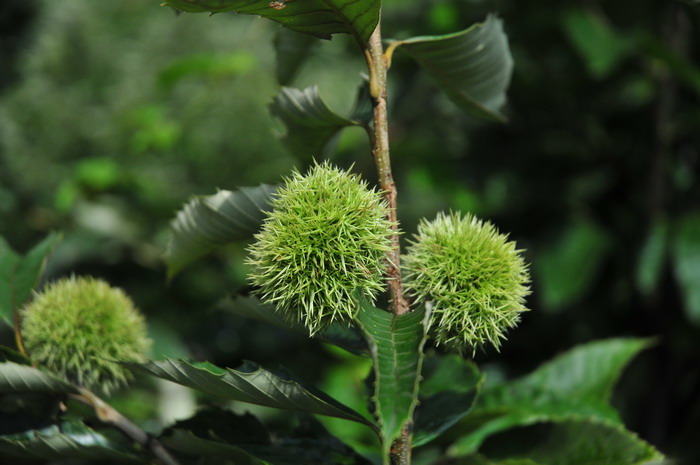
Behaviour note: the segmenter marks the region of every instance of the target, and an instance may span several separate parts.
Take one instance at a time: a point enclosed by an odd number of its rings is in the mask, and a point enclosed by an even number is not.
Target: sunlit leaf
[[[358,292],[357,296],[360,307],[357,319],[368,341],[374,364],[375,385],[374,390],[375,413],[379,420],[385,448],[390,446],[394,439],[398,437],[407,421],[411,421],[418,399],[418,390],[423,354],[423,346],[427,336],[426,310],[422,307],[404,315],[396,316],[373,306]]]
[[[171,277],[193,261],[223,245],[250,238],[257,232],[265,217],[276,187],[265,184],[255,187],[244,187],[234,191],[222,190],[211,196],[195,197],[178,212],[176,217],[171,223],[171,238],[165,258],[168,268],[168,273]]]
[[[675,274],[684,296],[685,308],[688,319],[696,325],[700,325],[700,213],[696,212],[685,217],[678,223],[673,243],[673,255]]]
[[[419,404],[415,412],[414,434],[412,442],[416,447],[430,442],[455,424],[471,410],[483,382],[483,376],[474,363],[456,355],[427,357],[424,363],[423,374],[424,381],[420,384],[419,395]]]
[[[184,360],[167,360],[151,361],[143,364],[131,363],[125,364],[133,369],[189,387],[213,396],[281,409],[298,411],[341,418],[362,423],[374,428],[373,423],[363,417],[358,413],[334,400],[329,396],[313,388],[304,386],[285,372],[273,372],[266,370],[251,362],[247,362],[237,369],[221,368],[207,362],[191,362]]]
[[[47,258],[60,240],[60,235],[52,233],[27,253],[24,257],[16,253],[2,237],[0,237],[0,317],[4,318],[9,324],[14,310],[19,308],[28,301],[42,274]]]
[[[354,36],[360,44],[365,44],[378,23],[381,4],[381,0],[215,0],[166,0],[164,4],[188,12],[223,12],[230,11],[238,13],[258,15],[275,21],[290,29],[315,36],[320,38],[329,39],[334,33],[345,33]]]
[[[502,21],[493,15],[489,15],[484,23],[478,23],[463,31],[447,35],[415,37],[395,43],[419,63],[422,67],[460,108],[482,118],[499,121],[505,121],[505,117],[499,112],[506,101],[506,91],[509,85],[513,68],[513,61]]]
[[[477,451],[480,446],[490,435],[516,427],[545,422],[560,422],[580,418],[589,418],[610,423],[621,424],[619,416],[609,402],[612,390],[622,371],[632,358],[651,344],[648,339],[609,339],[578,346],[544,364],[528,375],[510,382],[486,390],[480,395],[472,412],[460,424],[460,439],[452,446],[451,453],[455,455],[467,455]]]
[[[149,462],[141,456],[127,443],[123,442],[117,443],[78,421],[71,421],[52,426],[39,430],[31,430],[16,434],[0,436],[0,453],[26,458],[50,460],[70,459],[104,461],[134,462],[145,463]]]
[[[287,128],[287,133],[283,136],[282,141],[293,154],[307,160],[323,155],[326,151],[325,149],[342,128],[356,126],[364,126],[364,122],[339,116],[330,109],[320,97],[318,87],[312,86],[302,90],[287,87],[283,87],[270,105],[270,110],[272,114],[282,120]]]

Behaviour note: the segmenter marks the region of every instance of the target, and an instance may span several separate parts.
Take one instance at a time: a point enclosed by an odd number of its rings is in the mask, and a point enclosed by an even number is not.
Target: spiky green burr
[[[458,213],[445,214],[441,213],[432,221],[422,221],[402,260],[406,288],[420,304],[430,300],[433,305],[430,332],[437,345],[442,345],[459,352],[472,351],[489,343],[498,350],[507,331],[516,326],[522,313],[526,311],[525,298],[529,293],[529,275],[528,268],[514,242],[508,240],[507,235],[500,234],[491,223],[482,221],[469,214],[463,216]]]
[[[387,206],[380,193],[372,189],[358,176],[324,163],[313,166],[305,176],[295,171],[278,191],[272,202],[273,208],[249,249],[248,263],[254,266],[250,278],[262,300],[274,305],[292,319],[303,322],[312,335],[332,321],[352,321],[357,311],[357,306],[352,295],[355,290],[359,290],[372,300],[383,289],[386,253],[391,249],[392,224],[387,218]]]
[[[72,277],[51,283],[22,310],[21,332],[25,348],[32,361],[71,382],[91,389],[108,393],[127,382],[131,373],[117,361],[141,362],[146,360],[151,341],[147,337],[144,319],[127,295],[119,289],[111,287],[104,281],[88,277]]]

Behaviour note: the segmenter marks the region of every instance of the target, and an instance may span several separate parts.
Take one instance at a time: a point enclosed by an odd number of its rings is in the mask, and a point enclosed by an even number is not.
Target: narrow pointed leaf
[[[0,363],[0,394],[13,393],[27,393],[31,392],[54,393],[74,393],[78,391],[74,386],[50,374],[33,367],[12,362]]]
[[[682,219],[677,226],[677,230],[674,238],[673,251],[674,268],[675,274],[684,297],[686,315],[693,324],[700,327],[700,212],[696,212]]]
[[[302,90],[287,87],[283,87],[270,105],[270,110],[272,114],[282,120],[287,128],[287,132],[282,139],[287,148],[295,155],[308,160],[322,155],[333,138],[345,127],[362,126],[363,122],[342,117],[333,112],[321,98],[317,86],[312,86]]]
[[[435,356],[426,358],[423,373],[424,381],[420,384],[419,397],[420,403],[416,409],[413,438],[412,443],[414,447],[424,445],[436,438],[464,417],[472,408],[483,383],[483,376],[474,363],[456,355],[450,355],[439,357]]]
[[[276,373],[266,370],[248,361],[238,369],[223,369],[207,362],[194,363],[184,360],[167,359],[140,364],[126,363],[130,368],[189,387],[213,396],[270,407],[336,417],[365,424],[373,428],[373,424],[358,413],[318,390],[304,386],[285,372]]]
[[[482,118],[499,121],[505,121],[505,117],[499,111],[506,101],[506,92],[512,75],[513,63],[506,34],[503,29],[502,21],[493,15],[489,15],[484,23],[478,23],[463,31],[446,35],[417,37],[401,41],[397,44],[415,60],[436,82],[441,89],[462,109]]]
[[[114,461],[133,463],[148,463],[147,459],[142,457],[126,443],[117,443],[78,421],[71,421],[38,430],[31,430],[16,434],[0,436],[0,453],[26,458],[50,460],[73,459],[79,460]]]
[[[50,234],[23,257],[15,252],[4,239],[0,237],[0,315],[9,322],[15,309],[19,308],[30,299],[33,290],[37,285],[45,266],[46,260],[60,240],[60,234]]]
[[[613,388],[624,368],[634,356],[651,344],[649,339],[629,339],[621,338],[593,342],[579,346],[542,365],[532,373],[516,380],[485,390],[478,399],[472,412],[460,424],[460,439],[451,447],[454,455],[465,455],[475,452],[486,438],[496,433],[518,426],[524,426],[542,422],[560,422],[578,418],[590,418],[614,424],[622,424],[619,416],[609,402]]]
[[[210,12],[214,13],[231,11],[237,13],[258,15],[275,21],[290,29],[325,39],[330,39],[332,34],[339,33],[344,33],[352,35],[363,45],[367,43],[369,37],[378,23],[381,4],[381,0],[278,0],[274,1],[266,0],[166,0],[164,4],[188,12]]]
[[[375,383],[374,400],[376,409],[375,413],[379,419],[384,444],[387,448],[399,436],[405,423],[412,419],[414,409],[418,401],[418,387],[423,355],[422,349],[426,339],[426,324],[428,312],[423,308],[398,316],[376,308],[361,295],[357,295],[360,307],[358,322],[368,341],[374,364]]]
[[[251,296],[235,296],[226,298],[219,302],[218,306],[237,315],[282,328],[304,336],[309,336],[309,330],[299,321],[288,318],[276,310],[273,305],[261,302],[258,298]],[[369,353],[366,342],[358,331],[342,323],[333,323],[317,334],[313,338],[336,345],[354,354],[363,355]]]
[[[658,285],[664,269],[668,253],[669,225],[667,220],[658,220],[652,227],[641,250],[636,271],[636,282],[638,290],[643,294],[648,296],[654,292]]]
[[[173,276],[191,262],[224,245],[252,237],[258,230],[264,219],[276,187],[265,184],[255,187],[244,187],[234,191],[222,190],[212,196],[195,197],[178,212],[176,217],[171,223],[171,237],[165,260],[168,266],[168,276]]]
[[[296,77],[314,48],[319,42],[313,37],[305,34],[301,34],[281,27],[276,33],[274,41],[274,45],[276,60],[276,75],[278,83],[283,86],[288,86]]]

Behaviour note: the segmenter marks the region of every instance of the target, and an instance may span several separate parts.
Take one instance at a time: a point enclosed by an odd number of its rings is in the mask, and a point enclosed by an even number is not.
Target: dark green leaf
[[[221,12],[232,11],[237,13],[258,15],[275,21],[290,29],[315,36],[320,38],[329,39],[334,33],[344,33],[352,35],[363,45],[367,43],[369,37],[374,30],[379,20],[379,14],[382,0],[278,0],[274,1],[266,0],[166,0],[164,4],[181,10],[192,12]]]
[[[313,86],[302,90],[293,88],[283,87],[270,105],[271,113],[283,121],[287,128],[287,132],[282,139],[287,148],[295,155],[308,160],[322,155],[329,143],[342,128],[354,126],[362,126],[363,122],[342,117],[331,111],[321,98],[317,87]]]
[[[539,463],[550,465],[589,465],[593,464],[614,465],[637,465],[655,463],[659,464],[664,457],[651,446],[621,425],[601,421],[577,419],[549,425],[538,425],[534,434],[530,431],[525,440],[511,437],[508,443],[500,436],[493,440],[499,444],[492,446],[495,452],[508,449],[507,457],[532,459]]]
[[[30,299],[32,291],[38,283],[47,259],[60,239],[60,235],[51,233],[23,257],[17,254],[1,236],[0,239],[0,315],[9,322],[15,309],[19,308]]]
[[[308,337],[309,331],[303,324],[293,319],[286,318],[276,310],[273,305],[264,303],[255,297],[250,296],[246,297],[242,296],[229,297],[219,302],[219,307],[241,316],[292,331],[298,334]],[[333,323],[314,336],[315,339],[334,344],[352,353],[360,355],[368,353],[366,341],[358,331],[344,324],[338,323]]]
[[[20,457],[50,460],[70,459],[87,460],[111,460],[129,462],[147,462],[134,451],[127,443],[116,443],[80,422],[74,421],[51,426],[41,430],[31,430],[18,434],[0,436],[0,452]]]
[[[171,224],[171,237],[165,259],[168,266],[168,274],[171,278],[186,265],[221,246],[252,237],[257,232],[265,217],[276,187],[263,184],[256,187],[244,187],[234,191],[222,190],[212,196],[195,197],[180,210]]]
[[[678,224],[673,243],[673,254],[675,274],[684,295],[685,308],[688,319],[696,325],[700,325],[700,213],[696,212],[683,218]]]
[[[556,242],[540,253],[534,263],[536,279],[536,287],[539,291],[545,308],[552,311],[561,310],[567,305],[573,303],[585,293],[593,282],[602,263],[610,247],[610,239],[606,232],[590,222],[582,221],[572,224]]]
[[[613,388],[623,369],[634,356],[651,344],[648,339],[611,339],[584,344],[542,365],[532,373],[524,377],[484,391],[477,401],[473,411],[460,425],[463,429],[461,438],[451,447],[454,455],[465,455],[475,452],[487,437],[510,428],[544,422],[558,422],[579,418],[592,418],[611,423],[621,423],[618,414],[608,403]]]
[[[652,227],[641,251],[637,268],[636,279],[637,287],[643,294],[648,295],[652,293],[656,288],[663,271],[668,249],[668,222],[664,220],[658,220]]]
[[[0,363],[0,394],[11,393],[37,392],[54,393],[74,393],[78,391],[73,385],[69,384],[50,374],[30,366],[9,362]]]
[[[481,388],[483,377],[474,363],[456,355],[427,357],[424,363],[423,376],[425,380],[420,384],[419,395],[420,402],[416,410],[414,429],[413,446],[418,446],[426,444],[436,438],[466,415],[471,409]]]
[[[414,409],[418,401],[418,390],[423,354],[423,346],[426,341],[428,312],[422,307],[407,314],[396,316],[373,306],[361,294],[356,294],[360,307],[357,320],[368,341],[374,364],[375,386],[374,398],[376,415],[379,419],[385,448],[390,446],[394,439],[399,436],[405,423],[412,419]]]
[[[270,407],[336,417],[358,422],[376,428],[373,424],[358,413],[333,399],[329,396],[313,388],[305,387],[286,373],[274,373],[247,361],[239,370],[221,368],[206,362],[195,363],[183,360],[167,360],[153,361],[141,364],[131,363],[125,364],[133,369],[174,382],[213,396]]]
[[[276,74],[279,85],[288,86],[294,79],[315,46],[319,43],[314,37],[281,28],[276,33],[274,41],[274,45],[276,58]]]
[[[512,75],[513,63],[506,35],[503,30],[502,21],[490,14],[484,23],[478,23],[461,32],[439,36],[431,36],[417,37],[401,41],[397,43],[431,75],[441,89],[461,108],[479,117],[499,121],[505,121],[505,117],[499,112],[506,100],[506,92]]]

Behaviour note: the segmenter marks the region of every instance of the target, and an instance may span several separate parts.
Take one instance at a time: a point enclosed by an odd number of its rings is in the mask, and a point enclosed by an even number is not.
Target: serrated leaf
[[[345,127],[364,126],[364,122],[339,116],[330,109],[322,99],[317,86],[312,86],[302,90],[287,87],[283,87],[270,105],[270,112],[285,123],[287,131],[282,140],[286,147],[295,155],[308,160],[321,156],[332,139]]]
[[[590,418],[611,423],[622,424],[619,415],[609,403],[612,390],[622,371],[632,358],[652,343],[647,339],[624,339],[620,338],[593,342],[579,346],[542,365],[533,372],[519,379],[485,390],[477,400],[474,410],[460,424],[462,436],[450,449],[453,455],[467,455],[476,451],[486,438],[496,433],[518,426],[524,426],[542,422],[560,422],[578,418]]]
[[[278,0],[274,1],[266,0],[166,0],[164,4],[188,12],[210,12],[214,13],[231,11],[237,13],[258,15],[275,21],[290,29],[329,40],[333,34],[344,33],[354,36],[360,44],[364,46],[378,23],[381,5],[381,0]]]
[[[570,225],[557,240],[548,248],[542,251],[534,262],[534,268],[536,280],[536,287],[539,291],[545,309],[552,311],[561,311],[568,305],[573,303],[585,293],[593,282],[611,245],[610,237],[606,232],[596,225],[587,221],[578,221]]]
[[[423,373],[424,381],[420,384],[419,395],[419,403],[415,413],[414,433],[412,443],[416,447],[426,444],[436,438],[464,417],[471,409],[481,388],[483,377],[474,363],[456,355],[439,356],[427,357],[424,363]]]
[[[281,27],[275,34],[274,45],[276,60],[276,75],[278,83],[283,86],[289,85],[294,79],[318,42],[314,37],[305,34],[301,34]]]
[[[130,368],[189,387],[213,396],[270,407],[336,417],[358,422],[369,426],[373,429],[377,427],[358,413],[325,394],[313,388],[305,386],[291,377],[288,373],[268,371],[253,363],[247,362],[236,370],[229,368],[224,369],[207,362],[191,362],[184,360],[165,359],[158,361],[152,361],[141,364],[133,363],[126,363]]]
[[[493,447],[495,453],[506,449],[508,458],[525,458],[534,460],[539,463],[550,465],[589,465],[593,464],[616,465],[636,465],[658,463],[665,458],[657,450],[621,425],[595,420],[576,419],[549,425],[539,425],[534,433],[523,437],[512,437],[517,435],[509,433],[509,438],[497,437],[499,445]]]
[[[700,325],[700,213],[696,212],[687,216],[679,221],[674,237],[673,246],[673,258],[675,274],[683,294],[686,314],[689,320],[696,325]]]
[[[309,336],[309,330],[302,323],[297,320],[287,318],[275,309],[273,305],[261,302],[258,298],[251,296],[229,296],[219,302],[218,306],[237,315],[285,329],[304,336]],[[315,334],[313,338],[336,345],[354,354],[363,355],[369,353],[366,342],[358,331],[342,323],[332,323],[323,330]]]
[[[669,231],[668,222],[664,220],[659,220],[653,225],[641,250],[636,272],[636,281],[637,287],[642,294],[649,295],[656,289],[663,270],[668,250],[668,241]]]
[[[395,43],[411,56],[435,80],[438,85],[460,108],[482,118],[499,121],[507,120],[500,112],[506,101],[506,92],[512,75],[513,63],[506,34],[503,29],[502,21],[493,15],[489,15],[485,22],[475,24],[463,31],[445,35],[416,37]]]
[[[49,393],[77,393],[76,387],[50,374],[33,367],[12,362],[0,363],[0,394],[13,393],[38,392]]]
[[[226,244],[250,238],[257,232],[265,217],[276,187],[265,184],[255,187],[243,187],[234,191],[222,190],[211,196],[195,197],[178,212],[176,217],[171,223],[171,238],[165,258],[168,268],[169,277],[173,276],[189,263]]]
[[[370,304],[365,297],[357,293],[356,297],[360,305],[357,320],[367,339],[374,364],[375,386],[374,393],[375,413],[379,420],[386,455],[391,444],[401,433],[405,424],[412,419],[414,409],[418,401],[418,388],[423,356],[423,348],[427,335],[427,321],[429,311],[422,307],[406,314],[397,316],[377,308]]]
[[[52,233],[28,252],[24,257],[16,253],[2,237],[0,237],[0,314],[9,324],[14,310],[19,308],[30,299],[33,290],[38,283],[44,268],[47,258],[60,240],[60,235]]]
[[[107,438],[98,432],[77,421],[72,421],[55,425],[39,430],[31,430],[16,434],[0,436],[0,453],[8,454],[20,457],[49,460],[71,459],[86,460],[112,460],[126,462],[138,462],[143,463],[147,462],[135,452],[128,452],[132,448],[126,443],[117,443]]]

